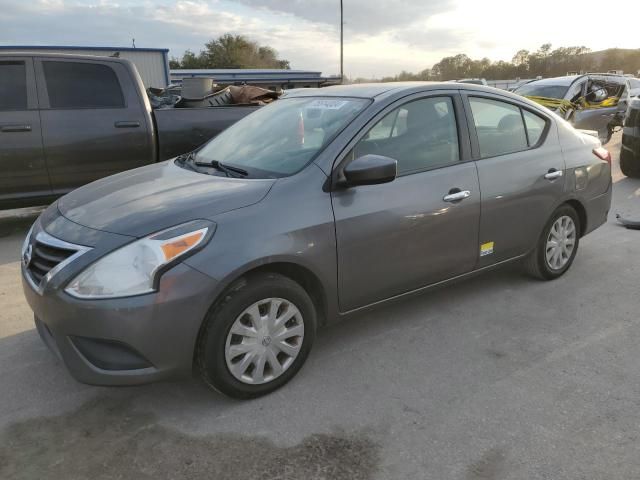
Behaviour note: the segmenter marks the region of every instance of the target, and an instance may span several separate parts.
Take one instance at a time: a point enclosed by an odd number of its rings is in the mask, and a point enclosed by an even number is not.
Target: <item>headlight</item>
[[[131,243],[103,257],[89,266],[73,279],[64,291],[77,298],[89,299],[123,297],[138,295],[155,291],[160,274],[181,259],[205,245],[215,230],[215,224],[203,220],[199,220],[168,229]]]

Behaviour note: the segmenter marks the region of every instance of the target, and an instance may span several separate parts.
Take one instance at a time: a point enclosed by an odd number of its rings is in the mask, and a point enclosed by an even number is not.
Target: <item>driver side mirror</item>
[[[343,170],[345,180],[340,182],[340,186],[348,187],[362,185],[371,185],[387,183],[393,181],[397,175],[397,160],[384,156],[372,154],[367,154],[352,161]]]

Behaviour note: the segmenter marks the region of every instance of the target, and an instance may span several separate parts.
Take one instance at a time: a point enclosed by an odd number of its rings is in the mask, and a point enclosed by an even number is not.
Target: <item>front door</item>
[[[397,159],[399,176],[391,183],[342,189],[332,192],[338,253],[339,297],[341,311],[348,311],[471,271],[478,260],[478,227],[480,211],[480,195],[475,164],[466,160],[468,135],[459,135],[458,120],[464,117],[459,97],[453,93],[415,99],[388,108],[372,121],[372,126],[357,142],[339,168],[343,168],[351,160],[366,154],[377,154]]]
[[[19,206],[21,201],[31,201],[40,197],[44,203],[51,192],[43,151],[41,128],[34,77],[33,65],[31,58],[12,57],[0,60],[0,203],[7,206]]]

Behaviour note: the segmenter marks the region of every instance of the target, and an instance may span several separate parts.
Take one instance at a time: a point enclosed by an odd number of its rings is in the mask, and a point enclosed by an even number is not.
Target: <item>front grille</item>
[[[36,284],[39,285],[44,277],[54,268],[77,252],[76,250],[62,248],[46,244],[37,239],[32,245],[32,253],[31,260],[27,268],[27,270]]]
[[[23,248],[22,259],[25,275],[30,284],[38,293],[42,293],[46,283],[60,270],[83,254],[92,248],[66,242],[50,235],[43,230],[40,230],[27,238],[25,246]]]

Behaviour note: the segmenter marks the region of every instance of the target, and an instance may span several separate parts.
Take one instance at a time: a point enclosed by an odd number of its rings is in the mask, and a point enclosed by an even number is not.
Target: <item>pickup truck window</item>
[[[44,74],[51,108],[56,109],[91,108],[121,108],[125,107],[124,97],[117,77],[113,69],[106,65],[90,63],[73,62],[43,61]]]
[[[18,61],[12,61],[8,62],[0,62],[0,110],[27,110],[27,92],[25,63]]]
[[[292,175],[303,168],[348,124],[370,103],[369,100],[332,97],[303,97],[280,99],[247,116],[222,132],[203,147],[197,154],[196,159],[198,163],[218,161],[228,166],[246,170],[251,178],[274,178]]]

